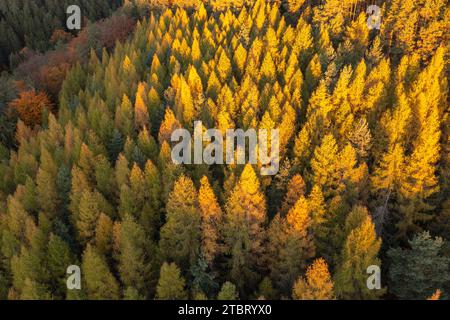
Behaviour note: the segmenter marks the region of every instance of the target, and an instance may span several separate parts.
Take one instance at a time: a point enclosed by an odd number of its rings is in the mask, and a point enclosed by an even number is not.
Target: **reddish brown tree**
[[[37,92],[34,90],[27,91],[19,92],[19,97],[9,103],[10,108],[16,109],[20,119],[28,126],[33,126],[41,123],[42,114],[44,110],[53,111],[54,106],[45,92]]]

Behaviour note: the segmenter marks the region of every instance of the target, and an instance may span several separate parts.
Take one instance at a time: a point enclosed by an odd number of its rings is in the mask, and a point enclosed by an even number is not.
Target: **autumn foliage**
[[[20,92],[18,98],[10,102],[9,106],[18,112],[19,117],[25,124],[29,126],[33,126],[41,123],[43,113],[46,111],[52,112],[54,108],[53,104],[45,93],[41,91],[37,93],[34,89],[33,90]]]

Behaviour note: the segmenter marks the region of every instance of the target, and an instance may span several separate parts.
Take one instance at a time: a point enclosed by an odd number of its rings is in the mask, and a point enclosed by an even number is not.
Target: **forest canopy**
[[[64,39],[64,32],[54,33],[64,18],[65,1],[6,1],[0,3],[0,60],[7,65],[10,55],[25,47],[43,53],[2,75],[0,90],[0,145],[0,299],[298,299],[448,299],[450,294],[450,149],[448,105],[449,7],[445,0],[342,1],[328,0],[247,1],[243,0],[117,1],[77,1],[87,17],[95,21],[110,15],[120,7],[120,13],[102,22],[92,23],[61,47],[52,46],[49,38]],[[204,128],[280,130],[280,170],[275,176],[261,176],[260,165],[176,165],[171,158],[171,132],[180,127],[193,132],[194,121],[202,121]],[[81,266],[82,290],[68,290],[66,268],[71,265]],[[380,29],[368,27],[366,8],[378,4],[382,17]],[[381,287],[374,290],[367,286],[369,266],[381,268]],[[42,61],[35,70],[29,61]],[[54,60],[55,56],[71,58]]]

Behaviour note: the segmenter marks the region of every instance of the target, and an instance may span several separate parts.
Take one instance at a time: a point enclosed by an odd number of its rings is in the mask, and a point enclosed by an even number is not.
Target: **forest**
[[[4,0],[0,1],[0,277],[0,300],[256,300],[446,300],[450,298],[450,135],[449,102],[450,7],[445,0],[85,0]],[[280,168],[276,175],[260,175],[261,163],[240,165],[175,164],[172,159],[172,131],[181,128],[194,132],[194,121],[201,121],[205,129],[216,128],[225,134],[228,129],[279,129]],[[66,9],[69,3],[80,5],[84,25],[78,33],[65,29]],[[67,268],[73,265],[81,267],[81,289],[67,288]],[[367,10],[372,4],[380,8],[380,28],[372,28]],[[380,287],[368,286],[369,271],[379,269]]]

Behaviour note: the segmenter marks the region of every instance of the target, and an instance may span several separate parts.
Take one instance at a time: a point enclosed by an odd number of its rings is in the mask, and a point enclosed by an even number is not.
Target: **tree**
[[[409,241],[409,249],[397,248],[390,248],[387,254],[391,264],[389,269],[390,291],[401,299],[425,299],[430,296],[438,289],[442,290],[450,285],[450,276],[448,272],[448,267],[450,263],[450,258],[443,253],[444,240],[438,237],[433,239],[429,232],[423,232],[415,235],[413,239]]]
[[[75,263],[72,253],[68,244],[56,235],[51,234],[48,244],[48,258],[47,256],[48,263],[48,267],[53,291],[55,295],[60,298],[64,298],[64,294],[66,290],[66,279],[67,275],[66,271],[68,266]]]
[[[85,289],[88,298],[94,300],[112,300],[119,299],[119,286],[116,280],[112,274],[103,256],[99,254],[93,246],[87,245],[83,255],[82,264],[82,270],[84,285],[81,287]]]
[[[56,187],[57,167],[52,157],[48,151],[43,148],[41,158],[42,164],[38,171],[36,179],[37,185],[36,192],[37,190],[38,200],[41,210],[45,212],[49,217],[54,217],[57,210],[58,202],[58,191]]]
[[[222,83],[225,83],[228,79],[231,73],[231,63],[225,51],[226,50],[222,50],[218,62],[217,69],[217,73]]]
[[[305,195],[306,190],[306,186],[304,181],[300,174],[295,174],[291,179],[288,184],[287,188],[287,192],[280,212],[282,215],[286,215],[291,208],[295,205],[299,198]]]
[[[306,278],[300,278],[295,282],[292,295],[293,299],[298,300],[333,300],[334,298],[333,283],[330,274],[328,270],[328,266],[326,262],[323,258],[319,258],[314,261],[313,264],[308,267],[306,274]]]
[[[315,253],[315,248],[312,234],[310,213],[307,200],[302,195],[284,218],[277,215],[272,221],[268,232],[269,234],[268,254],[270,274],[276,288],[282,293],[288,294],[291,290],[294,282],[299,276],[306,266],[309,259],[313,257]]]
[[[186,300],[188,297],[187,293],[185,290],[185,281],[182,276],[179,269],[175,263],[169,263],[165,262],[161,267],[160,276],[156,290],[156,298],[160,300]]]
[[[99,216],[97,224],[95,231],[95,245],[99,252],[103,254],[108,257],[110,254],[112,249],[112,245],[113,221],[106,214],[102,213]]]
[[[80,240],[82,243],[86,243],[90,242],[93,238],[95,234],[95,230],[97,223],[98,217],[101,213],[99,207],[98,198],[95,193],[85,189],[81,196],[79,207],[79,215],[76,224],[77,229]]]
[[[294,13],[298,12],[302,6],[304,4],[305,0],[287,0],[287,3],[289,12]]]
[[[265,277],[261,282],[258,287],[258,293],[257,295],[258,299],[265,299],[274,300],[276,297],[278,293],[277,292],[273,287],[272,283],[269,277]]]
[[[217,297],[217,300],[238,300],[238,294],[236,290],[236,286],[230,282],[229,283],[228,281],[223,284],[221,289]]]
[[[143,83],[139,83],[136,95],[135,106],[135,111],[134,109],[135,117],[135,124],[136,128],[147,127],[149,126],[149,114],[146,102],[146,95],[145,93],[146,89],[144,84]]]
[[[211,292],[216,290],[218,286],[215,281],[213,272],[208,272],[208,266],[207,262],[203,256],[200,257],[195,265],[191,267],[190,272],[192,277],[191,286],[191,290],[197,293],[208,294],[206,295],[210,296]]]
[[[417,123],[419,127],[417,135],[417,141],[414,145],[412,154],[405,160],[405,173],[400,184],[400,212],[402,216],[397,225],[400,237],[404,239],[412,232],[421,231],[420,223],[428,221],[432,218],[429,213],[433,208],[429,200],[431,196],[438,192],[439,188],[436,172],[436,164],[440,157],[440,144],[441,132],[440,105],[444,103],[447,90],[446,80],[443,79],[444,57],[444,48],[439,48],[428,67],[419,75],[412,94],[412,101],[415,105],[414,109],[417,113]]]
[[[433,295],[432,295],[428,298],[426,299],[429,300],[440,300],[442,294],[441,290],[437,289]]]
[[[216,256],[220,253],[219,241],[220,237],[220,227],[222,223],[223,214],[213,190],[210,185],[207,177],[205,175],[200,181],[201,184],[198,197],[202,220],[201,226],[202,234],[202,251],[206,261],[211,264]]]
[[[47,95],[43,92],[37,92],[34,90],[26,91],[20,92],[18,98],[10,102],[9,106],[17,111],[21,120],[28,126],[32,126],[41,124],[42,118],[45,111],[52,112],[54,108],[54,106]]]
[[[166,208],[167,213],[166,220],[166,224],[162,227],[161,232],[160,248],[163,256],[174,261],[183,268],[187,268],[195,263],[200,252],[201,230],[201,213],[199,208],[197,191],[191,179],[183,175],[175,182],[173,191],[170,193]]]
[[[173,112],[170,108],[166,108],[164,119],[160,127],[158,138],[159,143],[161,144],[165,141],[169,143],[170,143],[171,139],[170,138],[174,130],[179,128],[182,126],[179,122],[175,117],[174,113]]]
[[[258,281],[258,261],[264,254],[264,250],[263,243],[265,238],[264,225],[266,222],[266,206],[264,196],[260,190],[260,183],[251,165],[247,164],[244,169],[226,204],[226,209],[224,230],[225,252],[230,257],[228,262],[231,279],[237,284],[238,288],[243,290],[245,286],[250,286]]]
[[[146,235],[143,228],[138,224],[134,220],[128,213],[120,224],[120,242],[119,247],[120,251],[118,268],[122,282],[127,288],[133,288],[137,291],[139,295],[145,297],[147,294],[152,280],[152,262],[155,257],[150,255],[154,254],[154,244],[150,243],[146,238]]]
[[[338,149],[333,135],[329,134],[324,137],[320,146],[315,149],[314,153],[314,157],[311,161],[311,166],[313,173],[313,182],[321,187],[325,195],[329,195],[335,193],[333,192],[337,187],[337,183],[338,178],[337,174],[336,161],[338,157]]]
[[[378,253],[381,246],[381,239],[377,238],[374,225],[370,217],[367,212],[360,215],[361,211],[355,211],[355,215],[350,215],[346,224],[349,232],[344,244],[334,279],[335,291],[338,297],[344,299],[375,299],[382,295],[384,290],[370,290],[367,286],[367,267],[374,265],[380,267],[381,262],[378,258]]]

